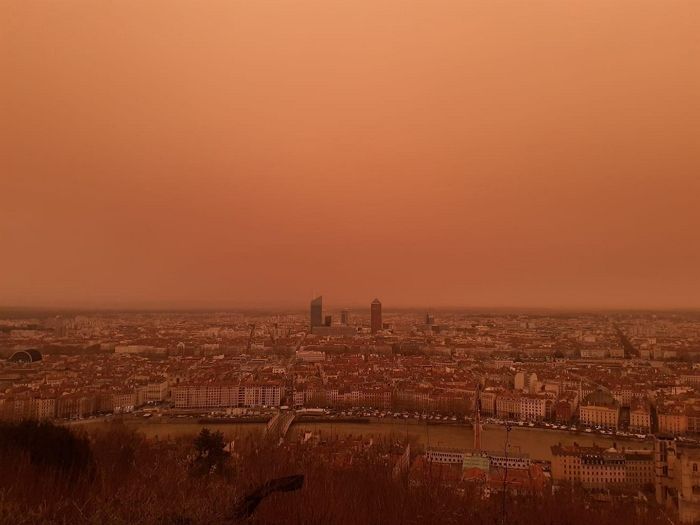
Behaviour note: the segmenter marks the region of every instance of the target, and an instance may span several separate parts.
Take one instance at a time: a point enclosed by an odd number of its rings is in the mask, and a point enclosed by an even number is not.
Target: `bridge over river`
[[[291,411],[280,411],[272,418],[267,423],[265,431],[265,438],[281,443],[284,439],[296,416],[295,412]]]

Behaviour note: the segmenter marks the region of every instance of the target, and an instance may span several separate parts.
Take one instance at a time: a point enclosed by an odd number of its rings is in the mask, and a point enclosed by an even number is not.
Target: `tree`
[[[71,478],[77,478],[80,474],[84,474],[91,470],[93,461],[89,440],[86,436],[75,433],[65,426],[55,425],[48,421],[25,420],[20,422],[0,422],[0,464],[4,464],[26,453],[31,464],[40,469],[54,469]]]
[[[197,474],[205,475],[216,472],[224,472],[229,455],[225,449],[226,445],[223,435],[220,431],[212,432],[207,428],[203,428],[197,437],[194,442],[195,450],[195,455],[193,465],[193,471]]]

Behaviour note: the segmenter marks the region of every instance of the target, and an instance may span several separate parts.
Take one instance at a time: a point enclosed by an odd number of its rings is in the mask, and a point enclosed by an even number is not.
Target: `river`
[[[367,423],[295,422],[289,431],[288,438],[295,439],[305,430],[321,431],[322,435],[339,436],[387,437],[393,434],[399,437],[411,436],[424,445],[469,449],[473,447],[473,431],[471,426],[454,424],[429,425],[424,422],[395,419],[379,419]],[[509,451],[529,454],[532,459],[551,460],[551,446],[558,444],[577,444],[589,446],[595,444],[606,447],[616,444],[618,448],[624,447],[628,449],[652,449],[654,444],[650,441],[629,440],[617,439],[613,437],[538,428],[519,427],[512,427],[509,438]],[[265,423],[252,423],[200,424],[193,420],[176,421],[157,418],[152,420],[130,419],[124,420],[125,424],[134,428],[151,438],[165,439],[186,436],[193,436],[205,427],[222,431],[228,440],[252,433],[262,433],[265,427]],[[506,433],[504,427],[487,424],[482,433],[482,448],[486,450],[504,450]],[[101,420],[92,420],[83,422],[87,426],[105,425]]]

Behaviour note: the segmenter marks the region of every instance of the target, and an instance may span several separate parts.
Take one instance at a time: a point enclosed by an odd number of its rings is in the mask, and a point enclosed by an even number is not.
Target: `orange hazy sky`
[[[81,306],[224,306],[303,305],[315,291],[333,305],[364,304],[379,296],[386,306],[700,307],[700,1],[592,0],[277,0],[3,0],[0,4],[0,305]]]

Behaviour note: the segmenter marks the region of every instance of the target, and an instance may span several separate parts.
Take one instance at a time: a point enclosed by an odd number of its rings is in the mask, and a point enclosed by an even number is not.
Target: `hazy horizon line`
[[[132,312],[249,312],[274,311],[305,312],[308,308],[308,304],[296,303],[258,304],[175,304],[171,303],[118,305],[114,304],[92,305],[81,304],[63,305],[0,305],[0,312]],[[385,312],[399,311],[424,312],[471,311],[475,312],[496,311],[523,312],[684,312],[700,312],[700,306],[652,306],[648,305],[626,306],[580,305],[416,305],[407,304],[394,306],[381,302]],[[327,311],[340,311],[344,309],[355,311],[369,310],[369,300],[367,304],[353,303],[342,304],[342,302],[324,306]]]

